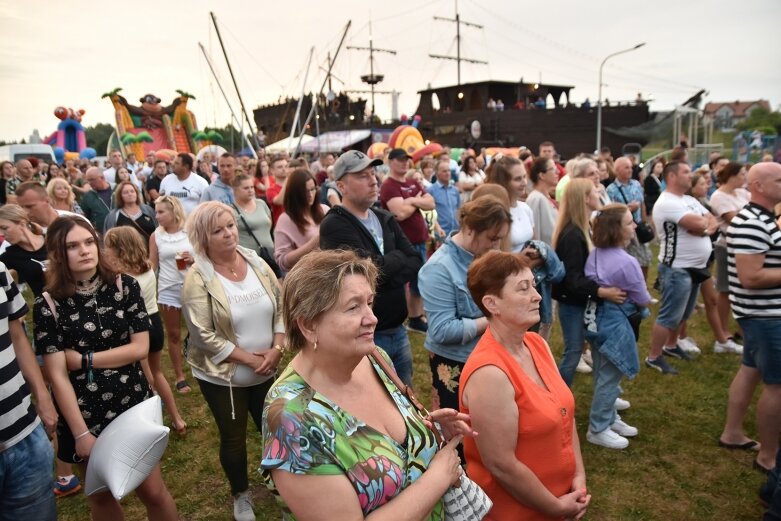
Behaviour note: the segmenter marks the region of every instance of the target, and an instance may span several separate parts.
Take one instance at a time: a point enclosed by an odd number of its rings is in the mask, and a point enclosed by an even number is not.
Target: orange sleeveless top
[[[574,397],[562,379],[543,339],[536,333],[527,332],[523,340],[529,349],[538,372],[548,389],[542,388],[533,381],[504,347],[495,340],[489,327],[484,334],[467,361],[460,378],[459,389],[460,410],[468,415],[470,410],[463,405],[462,394],[473,372],[487,365],[496,366],[506,374],[512,384],[519,413],[518,436],[514,456],[531,470],[554,496],[559,497],[569,492],[575,474],[576,464],[572,441],[574,414]],[[512,520],[538,521],[559,519],[542,514],[519,502],[496,481],[482,462],[478,448],[473,438],[464,438],[464,449],[468,476],[483,488],[494,504],[486,519],[497,521]]]

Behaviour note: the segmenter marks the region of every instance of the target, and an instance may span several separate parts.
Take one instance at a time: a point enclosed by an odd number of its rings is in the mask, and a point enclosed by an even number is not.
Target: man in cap
[[[405,285],[413,279],[422,265],[422,259],[405,235],[393,215],[388,212],[373,206],[378,197],[378,186],[374,168],[383,162],[379,159],[373,160],[361,152],[352,150],[345,153],[334,164],[334,179],[343,197],[341,205],[333,207],[326,215],[320,225],[320,249],[352,249],[363,257],[370,257],[377,266],[380,273],[373,309],[378,321],[375,333],[375,343],[388,353],[400,378],[410,386],[412,381],[412,362],[411,347],[403,323],[407,317],[405,297]]]
[[[393,214],[399,222],[401,228],[420,256],[423,263],[426,259],[426,243],[429,237],[428,227],[420,210],[431,210],[435,208],[435,202],[432,196],[417,182],[405,178],[411,158],[404,149],[396,148],[389,153],[389,175],[382,184],[380,192],[380,199],[382,206]],[[424,319],[423,303],[419,293],[416,275],[410,284],[410,291],[407,302],[410,319],[408,326],[411,330],[425,333],[427,329],[427,324]]]

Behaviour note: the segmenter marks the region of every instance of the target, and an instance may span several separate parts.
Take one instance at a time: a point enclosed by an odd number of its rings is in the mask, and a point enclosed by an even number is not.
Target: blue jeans
[[[615,400],[621,393],[620,382],[624,374],[605,356],[600,353],[598,349],[592,349],[593,373],[593,384],[594,390],[589,418],[590,432],[599,433],[610,427],[616,420]]]
[[[688,272],[681,268],[674,268],[660,262],[658,266],[658,276],[661,289],[661,301],[659,313],[656,319],[656,323],[670,330],[675,330],[688,319],[695,307],[699,289],[699,284],[694,284]]]
[[[401,325],[395,328],[381,331],[375,331],[374,342],[388,354],[392,361],[396,372],[400,379],[406,384],[412,386],[412,360],[411,347],[405,326]]]
[[[427,260],[427,252],[426,243],[417,243],[412,245],[421,258],[424,265]],[[410,290],[413,295],[420,297],[421,295],[418,286],[418,274],[416,273],[414,277],[410,282]]]
[[[744,350],[742,364],[748,367],[756,368],[759,372],[763,382],[767,385],[776,385],[781,384],[781,320],[773,319],[739,318],[738,322],[744,333]]]
[[[28,436],[5,451],[0,452],[0,521],[15,521],[24,520],[55,521],[57,517],[52,476],[53,448],[45,433],[43,425],[39,424]]]
[[[563,380],[567,385],[571,387],[579,360],[582,353],[585,340],[585,335],[584,316],[585,306],[570,304],[559,302],[559,316],[564,342],[564,352],[559,365],[559,370]]]

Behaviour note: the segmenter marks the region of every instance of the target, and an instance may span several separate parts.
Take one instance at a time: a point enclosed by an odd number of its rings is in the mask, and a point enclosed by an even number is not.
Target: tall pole
[[[290,136],[295,138],[298,127],[300,114],[305,92],[312,60],[315,48],[313,45],[311,48],[306,70],[302,86],[301,95],[300,95],[295,114],[291,129]],[[288,145],[290,145],[292,141],[288,140]],[[304,129],[300,129],[302,133],[306,130]]]
[[[246,110],[231,66],[229,60],[216,20],[214,13],[210,12],[210,16],[212,20],[226,63],[239,100],[243,116],[248,125],[248,129],[253,136],[256,146],[259,147],[259,144],[257,140],[257,136],[254,131]]]
[[[457,82],[460,87],[461,81],[461,55],[460,50],[461,46],[460,27],[461,25],[460,20],[460,16],[457,11],[455,16],[457,32],[456,38],[457,48],[457,59],[456,57],[457,65]]]
[[[352,50],[369,50],[370,70],[370,75],[367,77],[362,75],[362,80],[370,85],[371,93],[371,116],[370,120],[373,124],[373,119],[375,115],[375,85],[383,80],[383,76],[375,76],[374,71],[374,53],[378,52],[382,52],[394,55],[397,54],[395,50],[376,48],[373,47],[373,37],[372,33],[371,22],[369,22],[369,47],[353,46],[347,46],[347,49]]]
[[[638,44],[631,48],[626,49],[610,54],[601,62],[599,70],[598,100],[597,119],[596,153],[601,150],[602,113],[602,89],[603,83],[602,79],[603,75],[603,68],[608,59],[618,55],[634,51],[644,46],[645,42]]]
[[[460,19],[460,15],[458,11],[458,4],[456,0],[455,5],[455,18],[453,19],[445,18],[437,16],[432,17],[434,20],[450,22],[455,22],[456,26],[456,43],[457,51],[455,57],[435,54],[429,54],[429,57],[437,59],[454,60],[457,62],[457,82],[460,87],[461,84],[461,62],[464,62],[478,64],[487,64],[486,61],[470,59],[461,57],[461,43],[460,28],[462,24],[466,26],[482,29],[483,26],[469,22],[465,22]]]
[[[204,56],[217,85],[223,96],[232,118],[231,123],[235,122],[238,126],[242,126],[241,120],[237,118],[228,98],[219,80],[209,57],[203,45],[199,42],[198,44]],[[242,133],[242,137],[248,146],[252,151],[254,157],[257,158],[257,154],[251,142],[247,139],[246,135]],[[231,139],[233,139],[233,134],[231,131]]]

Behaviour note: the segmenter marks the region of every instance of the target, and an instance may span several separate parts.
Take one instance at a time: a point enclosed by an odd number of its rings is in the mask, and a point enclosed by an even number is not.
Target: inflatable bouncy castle
[[[414,164],[416,164],[425,156],[430,154],[436,156],[443,150],[442,146],[437,143],[432,143],[426,144],[420,132],[417,128],[421,119],[417,114],[409,125],[404,123],[408,121],[407,115],[401,117],[402,124],[393,131],[388,141],[388,147],[393,148],[402,148],[411,156]]]
[[[122,154],[134,153],[136,157],[143,158],[147,152],[168,152],[174,155],[181,152],[192,153],[196,151],[196,146],[191,136],[197,131],[195,116],[187,109],[187,101],[195,96],[177,89],[179,96],[168,106],[161,106],[161,99],[152,94],[146,94],[139,100],[140,106],[132,105],[119,93],[120,87],[110,92],[103,94],[102,98],[109,98],[115,108],[116,132]]]
[[[57,162],[61,164],[67,159],[85,158],[90,159],[96,156],[94,149],[87,147],[85,130],[81,123],[81,119],[85,112],[83,109],[76,110],[60,106],[54,110],[54,115],[61,120],[56,131],[44,139],[43,143],[50,145],[53,148]]]

